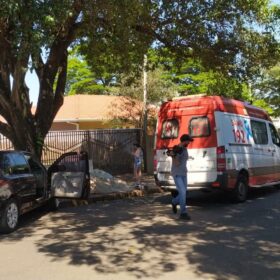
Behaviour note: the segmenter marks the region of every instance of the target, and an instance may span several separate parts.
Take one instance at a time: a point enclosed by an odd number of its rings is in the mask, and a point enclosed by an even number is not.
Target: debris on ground
[[[134,185],[129,182],[113,176],[111,174],[99,169],[94,169],[90,171],[90,177],[91,193],[97,193],[95,194],[102,193],[126,192],[134,189]]]

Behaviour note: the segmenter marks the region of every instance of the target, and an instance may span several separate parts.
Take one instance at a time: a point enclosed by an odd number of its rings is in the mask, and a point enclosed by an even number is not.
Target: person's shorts
[[[141,167],[142,163],[143,162],[139,159],[135,159],[134,164],[135,167]]]

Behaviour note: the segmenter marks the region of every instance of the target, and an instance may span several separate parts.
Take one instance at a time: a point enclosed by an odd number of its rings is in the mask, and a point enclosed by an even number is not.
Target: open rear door
[[[73,198],[77,199],[82,198],[87,198],[89,194],[90,190],[90,178],[89,173],[88,154],[85,152],[78,153],[76,152],[64,153],[61,157],[60,157],[49,167],[48,172],[48,176],[50,184],[52,197],[61,198]]]

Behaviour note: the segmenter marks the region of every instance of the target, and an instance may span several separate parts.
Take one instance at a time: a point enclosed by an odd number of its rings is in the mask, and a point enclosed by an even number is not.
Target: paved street
[[[185,279],[248,280],[279,279],[280,271],[280,191],[275,188],[254,190],[247,202],[242,204],[233,204],[225,202],[219,194],[192,193],[189,198],[189,211],[192,218],[191,222],[178,220],[171,212],[169,201],[170,197],[168,193],[151,195],[147,197],[118,200],[62,209],[55,213],[49,213],[38,211],[25,215],[19,229],[11,235],[0,235],[0,280],[36,280],[135,279]]]

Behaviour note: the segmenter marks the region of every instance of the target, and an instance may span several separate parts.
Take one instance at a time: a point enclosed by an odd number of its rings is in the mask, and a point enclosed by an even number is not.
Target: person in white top
[[[143,160],[143,150],[141,146],[137,143],[135,143],[133,144],[134,148],[133,152],[134,160],[134,176],[136,180],[136,187],[142,188],[141,187],[141,182],[142,172],[141,172]]]

